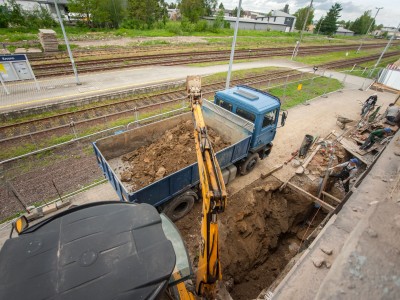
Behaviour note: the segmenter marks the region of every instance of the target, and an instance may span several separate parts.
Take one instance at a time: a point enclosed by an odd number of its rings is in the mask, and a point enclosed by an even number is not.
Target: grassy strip
[[[301,56],[296,58],[296,61],[312,65],[317,65],[326,63],[339,60],[348,60],[368,56],[375,54],[381,53],[382,49],[373,49],[365,50],[358,54],[356,53],[356,49],[353,51],[344,51],[328,53],[323,54],[319,55],[309,56]],[[400,46],[398,46],[391,48],[391,52],[392,51],[400,50]]]
[[[338,80],[324,77],[320,77],[313,80],[308,79],[302,82],[302,88],[299,92],[298,87],[299,83],[291,83],[287,85],[286,92],[284,86],[274,87],[268,90],[270,93],[280,98],[282,102],[282,109],[288,109],[302,103],[306,102],[306,101],[322,95],[339,89],[343,87],[342,83]]]
[[[375,65],[376,61],[372,61],[360,64],[359,67],[363,67],[361,68],[355,68],[352,72],[347,74],[349,74],[365,78],[375,78],[378,74],[382,68],[384,68],[389,64],[396,62],[398,59],[398,57],[390,57],[386,58],[383,58],[374,71],[371,76],[369,76],[370,70]],[[341,69],[336,69],[339,70],[348,70],[348,68],[339,68]],[[366,66],[367,70],[363,71]]]
[[[244,77],[251,76],[255,76],[263,74],[269,72],[290,70],[289,68],[271,67],[264,67],[262,68],[257,68],[241,70],[233,71],[231,76],[231,80],[239,79]],[[216,73],[208,76],[204,76],[202,80],[203,84],[209,84],[222,81],[225,81],[227,76],[227,72],[219,72],[221,73]]]
[[[71,41],[78,40],[92,40],[113,39],[121,37],[133,38],[140,37],[162,37],[185,36],[192,36],[205,37],[210,44],[230,44],[233,34],[233,29],[222,29],[210,31],[183,31],[180,22],[168,22],[163,29],[140,30],[132,29],[102,29],[75,27],[66,27],[67,33]],[[294,45],[299,38],[299,32],[294,32],[286,33],[278,31],[244,30],[238,30],[238,46],[242,44],[255,44],[259,43],[263,44],[282,45]],[[27,28],[0,28],[0,40],[7,42],[14,42],[38,40],[38,30]],[[329,39],[322,35],[306,34],[303,39],[303,43],[310,44],[333,44],[348,43],[358,38],[345,38],[341,37]],[[58,38],[62,40],[62,33],[60,27],[53,28],[57,34]],[[160,42],[149,42],[149,45],[160,45]],[[161,44],[166,44],[169,42],[161,42]]]

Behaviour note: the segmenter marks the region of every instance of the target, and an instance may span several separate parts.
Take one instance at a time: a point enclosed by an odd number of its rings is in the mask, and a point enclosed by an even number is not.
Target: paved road
[[[126,69],[115,71],[110,71],[93,74],[87,74],[79,76],[82,85],[76,85],[74,77],[68,76],[55,79],[47,79],[39,80],[40,91],[37,90],[33,82],[7,83],[7,86],[10,91],[10,95],[6,95],[0,86],[0,112],[4,112],[73,100],[89,96],[104,94],[120,90],[134,89],[140,87],[183,80],[189,75],[207,75],[227,71],[228,68],[226,64],[203,67],[175,66],[167,66]],[[272,66],[277,67],[295,68],[305,72],[312,72],[311,68],[305,65],[287,60],[278,59],[274,60],[269,59],[252,62],[234,64],[233,70],[240,70]],[[364,84],[365,88],[370,81],[354,76],[346,76],[346,82],[354,88],[359,88]],[[341,73],[328,71],[323,76],[331,76],[342,81],[345,75]],[[322,69],[318,73],[323,74]]]

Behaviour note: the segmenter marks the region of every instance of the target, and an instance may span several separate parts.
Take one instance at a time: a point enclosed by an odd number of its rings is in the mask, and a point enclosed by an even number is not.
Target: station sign
[[[2,78],[5,82],[10,81],[27,80],[31,79],[35,79],[33,72],[31,68],[27,57],[23,54],[18,54],[16,55],[0,55],[0,74]]]

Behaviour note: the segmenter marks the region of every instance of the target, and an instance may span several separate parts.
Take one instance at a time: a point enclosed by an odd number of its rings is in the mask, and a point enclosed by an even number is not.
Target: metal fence
[[[177,100],[173,107],[164,107],[160,104],[159,109],[153,109],[152,113],[145,109],[138,109],[130,112],[124,121],[124,125],[111,127],[109,120],[100,120],[103,126],[101,131],[82,136],[86,129],[79,124],[66,128],[65,135],[69,136],[69,140],[57,145],[41,148],[37,139],[27,136],[27,140],[38,145],[38,149],[26,154],[0,162],[0,221],[24,210],[24,206],[35,204],[39,205],[66,195],[104,178],[92,151],[91,143],[103,137],[109,136],[125,130],[144,125],[150,122],[175,115],[187,110],[187,104],[181,100]],[[281,97],[283,104],[289,97],[290,88],[299,84],[313,87],[316,79],[324,76],[322,71],[318,74],[301,73],[290,79],[289,75],[267,81],[253,82],[252,86],[265,90],[280,88],[282,93]],[[316,95],[312,88],[303,88],[297,92],[302,94],[307,99],[315,98]],[[327,87],[319,86],[319,90],[325,90],[324,94],[328,93]],[[343,82],[347,81],[345,76]]]

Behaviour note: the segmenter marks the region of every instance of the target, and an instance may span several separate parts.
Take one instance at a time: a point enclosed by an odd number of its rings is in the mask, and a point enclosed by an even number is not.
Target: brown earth
[[[220,252],[223,270],[223,280],[227,285],[233,299],[251,299],[256,297],[262,290],[273,282],[284,268],[290,259],[296,254],[306,229],[304,221],[313,212],[313,205],[309,200],[287,188],[280,192],[278,190],[282,183],[273,176],[266,179],[260,179],[230,197],[225,212],[219,216],[220,232]],[[194,266],[197,264],[200,241],[201,203],[197,203],[191,213],[176,223],[184,239]],[[303,179],[302,187],[310,190],[309,182]]]
[[[119,173],[118,175],[130,191],[137,190],[187,166],[196,162],[196,156],[193,127],[193,122],[190,120],[186,122],[166,131],[162,138],[155,141],[150,145],[141,147],[124,155],[122,159],[124,166],[118,169]],[[226,147],[230,144],[223,140],[212,128],[208,128],[208,134],[214,148],[215,153],[216,152]]]

